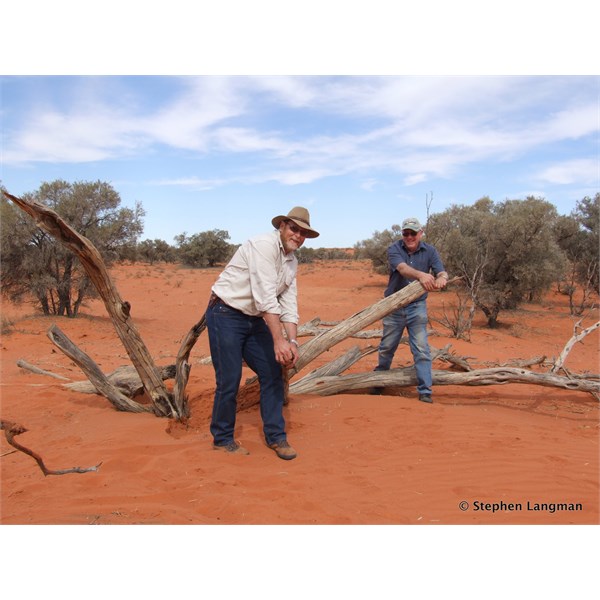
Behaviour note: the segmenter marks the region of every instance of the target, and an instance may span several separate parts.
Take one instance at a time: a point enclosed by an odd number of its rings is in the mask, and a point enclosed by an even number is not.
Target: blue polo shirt
[[[386,297],[402,289],[414,281],[413,279],[408,279],[404,277],[396,270],[399,264],[404,263],[417,270],[428,273],[432,272],[434,276],[445,270],[438,252],[434,246],[421,241],[418,248],[414,253],[410,254],[404,244],[403,240],[398,240],[391,245],[388,249],[388,261],[390,272],[388,285],[384,293],[385,298]],[[426,300],[428,293],[426,293],[416,301]]]

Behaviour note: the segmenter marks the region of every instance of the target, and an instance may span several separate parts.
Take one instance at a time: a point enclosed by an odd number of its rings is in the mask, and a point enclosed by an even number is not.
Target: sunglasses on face
[[[417,236],[419,232],[415,232],[411,230],[405,230],[403,231],[402,232],[402,236],[405,237],[415,237]]]
[[[287,224],[290,230],[293,234],[298,234],[304,237],[306,237],[306,231],[303,229],[299,227],[292,222],[288,221]]]

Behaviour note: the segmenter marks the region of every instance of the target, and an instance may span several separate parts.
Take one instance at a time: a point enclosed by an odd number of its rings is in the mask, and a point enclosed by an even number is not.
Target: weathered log
[[[575,380],[555,375],[544,373],[535,373],[524,369],[500,367],[496,368],[473,370],[461,373],[433,370],[433,382],[434,386],[449,385],[458,385],[477,386],[514,384],[537,385],[591,393],[595,395],[600,394],[600,383],[587,380]],[[302,393],[326,396],[353,390],[368,390],[375,388],[412,386],[417,384],[414,368],[405,369],[392,369],[388,371],[377,371],[339,376],[333,376],[314,378],[309,381],[311,385],[302,387]],[[289,388],[291,393],[300,393],[293,385]]]
[[[546,356],[541,356],[537,357],[534,357],[530,359],[512,359],[498,366],[509,367],[513,367],[522,368],[534,366],[543,364],[546,360]]]
[[[327,326],[319,326],[321,325],[325,325],[318,316],[316,318],[298,327],[297,337],[318,336],[324,332],[329,331],[331,327]],[[383,329],[375,329],[371,330],[360,331],[347,337],[362,339],[381,338],[383,333]],[[328,325],[337,325],[341,322],[329,322]]]
[[[431,357],[432,362],[435,360],[440,360],[451,364],[465,371],[471,371],[472,368],[467,361],[467,357],[461,357],[449,352],[451,345],[449,344],[442,349],[438,349],[430,345]]]
[[[199,322],[195,324],[185,337],[178,353],[176,360],[176,378],[173,393],[174,404],[180,419],[189,417],[189,405],[185,390],[188,382],[191,366],[189,363],[189,356],[192,349],[199,337],[206,327],[206,315],[204,314]]]
[[[338,375],[346,370],[364,357],[377,351],[377,347],[369,346],[361,350],[357,345],[351,348],[344,354],[338,357],[329,363],[307,374],[303,379],[323,376]]]
[[[425,290],[419,281],[414,281],[403,289],[383,299],[355,314],[305,343],[300,346],[298,360],[294,368],[290,369],[288,374],[289,380],[303,368],[318,356],[345,339],[355,334],[374,322],[383,318],[395,310],[409,304],[424,294]],[[243,410],[259,402],[259,387],[256,379],[251,379],[245,386],[241,388],[238,394],[238,410]],[[454,278],[449,283],[453,283],[461,278]]]
[[[375,352],[377,348],[370,346],[362,350],[358,346],[354,346],[341,356],[327,364],[309,373],[305,376],[291,385],[289,393],[300,393],[304,386],[311,386],[309,382],[317,378],[327,376],[334,376],[344,372],[351,366],[362,359],[363,357]]]
[[[308,322],[298,326],[297,331],[296,337],[301,337],[315,335],[323,331],[318,327],[321,323],[321,319],[319,317],[315,317],[315,318]]]
[[[52,342],[77,364],[99,392],[104,396],[114,405],[117,410],[140,413],[143,412],[153,412],[153,407],[148,407],[140,404],[132,400],[126,396],[107,379],[98,366],[86,353],[81,350],[54,324],[48,332],[48,336]]]
[[[362,350],[355,346],[343,355],[307,375],[290,386],[290,393],[298,394],[305,393],[309,393],[313,386],[313,382],[318,378],[339,375],[349,368],[364,357],[377,351],[377,347],[369,346]],[[432,361],[437,360],[445,361],[455,365],[466,371],[471,371],[472,368],[463,357],[458,357],[449,353],[450,344],[440,350],[431,346],[432,356]],[[395,369],[395,373],[411,373],[414,368],[413,366]]]
[[[425,290],[419,281],[414,281],[403,289],[373,304],[305,343],[300,347],[298,360],[291,374],[292,375],[298,372],[318,356],[333,346],[401,307],[407,305],[424,294]]]
[[[133,398],[143,393],[144,389],[138,373],[132,365],[119,367],[109,374],[106,377],[110,383],[129,398]],[[67,389],[81,393],[94,394],[98,393],[96,387],[88,380],[86,381],[80,381],[64,384],[62,385]],[[175,365],[168,365],[160,368],[161,376],[163,380],[169,380],[174,378],[176,373],[176,369]]]
[[[6,197],[35,219],[37,225],[74,253],[78,258],[100,295],[110,316],[117,333],[138,373],[157,415],[178,417],[180,416],[173,405],[172,399],[162,380],[158,369],[130,317],[131,304],[122,300],[110,277],[99,252],[89,240],[75,231],[56,213],[41,203],[25,200],[4,192]]]
[[[23,359],[19,359],[16,364],[21,368],[29,371],[35,374],[48,376],[65,381],[70,381],[69,378],[62,376],[40,368],[33,365],[29,363]]]

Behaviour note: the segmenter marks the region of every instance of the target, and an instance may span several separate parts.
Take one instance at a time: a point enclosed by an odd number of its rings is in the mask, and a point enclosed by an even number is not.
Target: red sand
[[[45,333],[54,322],[107,372],[129,362],[100,301],[91,301],[75,320],[35,316],[31,307],[2,306],[3,318],[13,320],[12,332],[2,336],[1,417],[29,429],[16,440],[41,455],[49,469],[101,466],[98,472],[45,477],[32,458],[15,450],[1,437],[1,524],[597,524],[599,520],[599,404],[590,394],[537,386],[512,385],[481,387],[450,386],[434,388],[434,405],[418,403],[414,389],[406,389],[402,396],[339,395],[330,397],[294,396],[285,410],[289,439],[300,455],[293,461],[281,461],[263,443],[257,407],[239,413],[236,437],[251,451],[250,456],[229,456],[213,451],[208,426],[214,383],[213,367],[197,364],[209,351],[205,332],[190,356],[193,365],[189,386],[192,415],[188,428],[150,415],[117,413],[103,397],[70,392],[55,379],[22,370],[15,364],[19,358],[74,380],[85,379],[75,365],[51,344]],[[182,338],[202,314],[217,270],[190,270],[170,265],[119,266],[112,272],[122,297],[131,303],[133,320],[158,364],[173,363]],[[556,357],[572,334],[574,321],[569,315],[566,297],[550,293],[542,304],[524,305],[517,313],[501,313],[502,328],[490,330],[478,319],[470,342],[451,339],[440,325],[432,323],[436,333],[430,341],[437,348],[450,343],[457,354],[470,357],[475,366],[543,355]],[[301,323],[318,316],[327,321],[344,319],[381,298],[386,278],[373,274],[365,262],[327,262],[299,267]],[[566,366],[574,372],[599,372],[597,331],[572,349]],[[331,360],[351,345],[377,344],[376,340],[347,340],[310,365],[309,370]],[[453,303],[454,293],[429,294],[430,316],[441,315],[443,304]],[[411,364],[409,348],[401,345],[394,366]],[[352,369],[370,371],[377,360],[373,353]],[[583,323],[587,327],[599,318],[596,312]],[[576,510],[556,509],[560,503]],[[437,362],[433,368],[449,368]]]

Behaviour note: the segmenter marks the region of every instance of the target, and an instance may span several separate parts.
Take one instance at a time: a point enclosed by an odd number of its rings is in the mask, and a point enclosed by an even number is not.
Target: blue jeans
[[[426,301],[416,301],[387,315],[383,320],[383,334],[379,349],[379,356],[378,365],[375,370],[389,370],[395,353],[401,340],[405,328],[408,330],[409,344],[413,357],[417,381],[417,390],[419,395],[432,395],[432,375],[431,356],[428,341],[427,329],[428,319]]]
[[[207,309],[206,317],[211,355],[216,377],[216,386],[210,430],[213,436],[215,445],[226,445],[234,440],[237,403],[237,395],[242,374],[242,359],[258,376],[260,387],[260,408],[264,434],[267,444],[283,441],[286,437],[283,414],[284,386],[281,367],[275,358],[273,338],[263,318],[249,316],[218,301]]]

